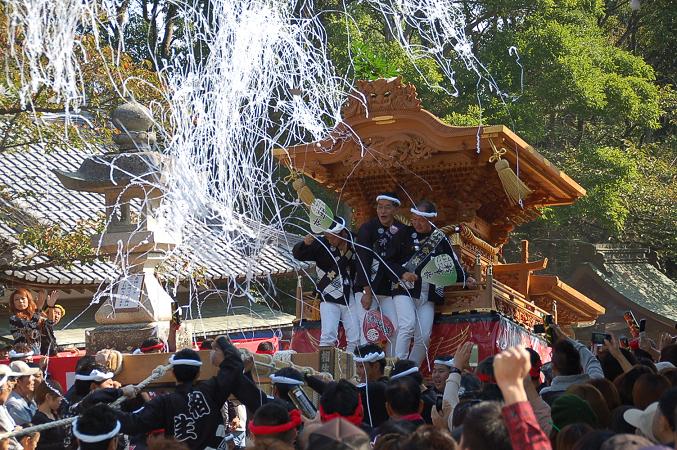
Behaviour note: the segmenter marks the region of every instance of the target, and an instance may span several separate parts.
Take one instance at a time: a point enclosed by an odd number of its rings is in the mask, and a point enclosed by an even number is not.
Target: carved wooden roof
[[[417,199],[427,198],[437,203],[439,214],[438,221],[440,225],[465,222],[492,245],[501,245],[515,226],[536,219],[542,206],[571,204],[584,195],[585,190],[544,158],[506,126],[458,127],[447,125],[422,107],[414,86],[396,78],[391,80],[358,81],[354,95],[343,106],[343,120],[325,140],[275,151],[279,159],[331,189],[341,192],[341,199],[354,208],[356,221],[361,224],[375,213],[373,206],[376,195],[382,191],[396,191],[405,200],[403,206],[407,208]],[[533,192],[524,201],[523,207],[509,204],[493,164],[488,162],[492,154],[490,139],[499,147],[504,147],[509,151],[503,156]]]
[[[538,306],[543,309],[550,311],[553,309],[553,301],[557,301],[558,322],[565,323],[570,323],[590,321],[594,321],[599,316],[605,313],[605,308],[575,289],[560,280],[557,276],[551,275],[531,275],[529,297]]]

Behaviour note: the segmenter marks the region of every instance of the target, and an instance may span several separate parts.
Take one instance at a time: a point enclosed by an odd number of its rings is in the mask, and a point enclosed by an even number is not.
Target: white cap
[[[17,376],[25,376],[34,375],[41,371],[39,368],[33,368],[29,367],[27,363],[23,361],[15,361],[10,364],[11,371],[21,374]]]
[[[663,361],[655,363],[655,366],[658,372],[668,369],[675,368],[674,364],[668,361]]]
[[[624,420],[629,424],[639,430],[642,435],[654,441],[656,441],[652,431],[653,420],[658,408],[658,402],[654,402],[648,406],[645,410],[635,409],[630,409],[624,412],[623,415]]]
[[[0,386],[3,386],[7,381],[9,377],[17,377],[22,376],[21,374],[13,371],[10,366],[4,364],[0,364]]]

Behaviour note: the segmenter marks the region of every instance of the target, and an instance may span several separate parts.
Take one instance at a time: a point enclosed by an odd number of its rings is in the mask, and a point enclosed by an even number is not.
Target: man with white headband
[[[355,253],[353,236],[346,227],[346,219],[336,216],[327,230],[325,230],[322,237],[316,237],[311,234],[307,235],[302,242],[297,243],[293,249],[293,255],[297,260],[315,262],[317,276],[316,289],[322,300],[320,304],[321,328],[320,346],[335,346],[337,342],[339,321],[343,323],[346,334],[348,352],[352,352],[359,343],[360,336],[359,325],[359,310],[353,295],[352,281],[354,277],[355,263]]]
[[[386,362],[386,357],[385,353],[379,346],[372,344],[368,344],[359,347],[355,350],[353,359],[356,366],[356,372],[360,382],[357,386],[360,392],[362,403],[365,407],[364,414],[364,422],[372,428],[378,427],[388,419],[388,414],[385,408],[385,392],[388,380],[384,374]]]
[[[272,384],[272,393],[274,397],[284,402],[290,410],[295,408],[294,404],[291,399],[289,393],[297,386],[304,386],[304,377],[302,373],[295,369],[290,367],[286,367],[278,370],[269,377]]]
[[[433,368],[431,374],[431,378],[433,384],[431,388],[435,395],[443,395],[447,380],[451,372],[458,370],[454,366],[454,361],[452,356],[444,355],[437,355],[433,362]]]
[[[77,439],[78,445],[78,450],[115,450],[118,445],[118,438],[121,428],[121,424],[116,418],[116,414],[112,408],[104,404],[99,404],[88,409],[72,423],[72,435]]]
[[[421,279],[421,272],[431,258],[441,255],[450,255],[456,274],[456,281],[461,283],[465,282],[465,275],[453,250],[449,241],[442,231],[435,229],[431,221],[438,215],[435,205],[431,201],[421,200],[411,211],[411,227],[407,227],[395,236],[392,244],[394,248],[393,256],[389,262],[390,269],[395,274],[394,279],[397,284],[393,288],[393,298],[397,315],[398,325],[395,353],[398,358],[412,360],[419,366],[425,358],[433,324],[435,304],[444,302],[444,287],[431,284]],[[413,337],[413,346],[410,345]]]
[[[368,341],[363,331],[365,314],[370,310],[378,307],[381,311],[394,325],[398,322],[392,297],[392,285],[386,261],[392,257],[391,240],[405,226],[394,217],[401,203],[397,195],[391,192],[383,192],[376,197],[376,209],[377,217],[363,224],[358,231],[356,252],[358,257],[356,267],[356,276],[354,286],[355,298],[359,306],[360,331],[361,337],[360,343],[364,346]],[[387,355],[393,355],[396,330],[390,337],[386,350]]]
[[[64,402],[63,406],[69,405],[73,406],[78,403],[90,393],[100,389],[115,388],[119,388],[121,385],[113,380],[114,374],[106,367],[100,364],[94,362],[85,365],[75,372],[75,379],[72,390],[67,393],[65,398],[67,402]]]
[[[198,353],[191,349],[182,349],[169,358],[177,384],[174,392],[156,397],[145,404],[143,408],[133,413],[115,411],[122,425],[121,430],[124,434],[135,435],[163,428],[165,436],[173,436],[176,440],[185,444],[191,449],[196,450],[226,448],[230,434],[223,424],[221,408],[232,392],[236,390],[238,377],[242,376],[244,366],[238,350],[228,341],[223,341],[219,347],[220,357],[216,357],[216,349],[212,349],[211,363],[218,368],[218,373],[209,379],[194,385],[199,373],[202,362]]]

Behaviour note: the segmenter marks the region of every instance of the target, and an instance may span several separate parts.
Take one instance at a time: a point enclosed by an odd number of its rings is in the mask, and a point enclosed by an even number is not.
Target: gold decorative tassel
[[[296,190],[300,200],[309,207],[315,199],[314,195],[310,189],[305,183],[303,179],[297,177],[292,184],[293,188]]]
[[[399,214],[398,214],[394,216],[396,220],[400,221],[403,224],[409,226],[411,226],[411,223],[409,218],[403,215]]]
[[[504,148],[497,149],[492,140],[489,140],[493,150],[493,154],[488,161],[491,163],[495,162],[495,167],[504,190],[511,204],[516,204],[530,195],[532,192],[525,183],[522,182],[511,168],[507,160],[502,159],[502,156],[508,151]]]

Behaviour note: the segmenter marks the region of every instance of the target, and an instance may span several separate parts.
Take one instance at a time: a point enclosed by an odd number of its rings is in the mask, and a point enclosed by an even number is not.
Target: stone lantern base
[[[166,343],[169,333],[169,322],[151,322],[149,323],[125,324],[102,325],[95,328],[86,330],[85,334],[86,350],[88,354],[93,354],[100,350],[109,348],[117,350],[123,353],[130,353],[140,346],[145,339],[152,337],[158,337]],[[192,339],[193,329],[192,324],[183,323],[177,332],[176,339],[176,350],[184,348],[192,348]]]

